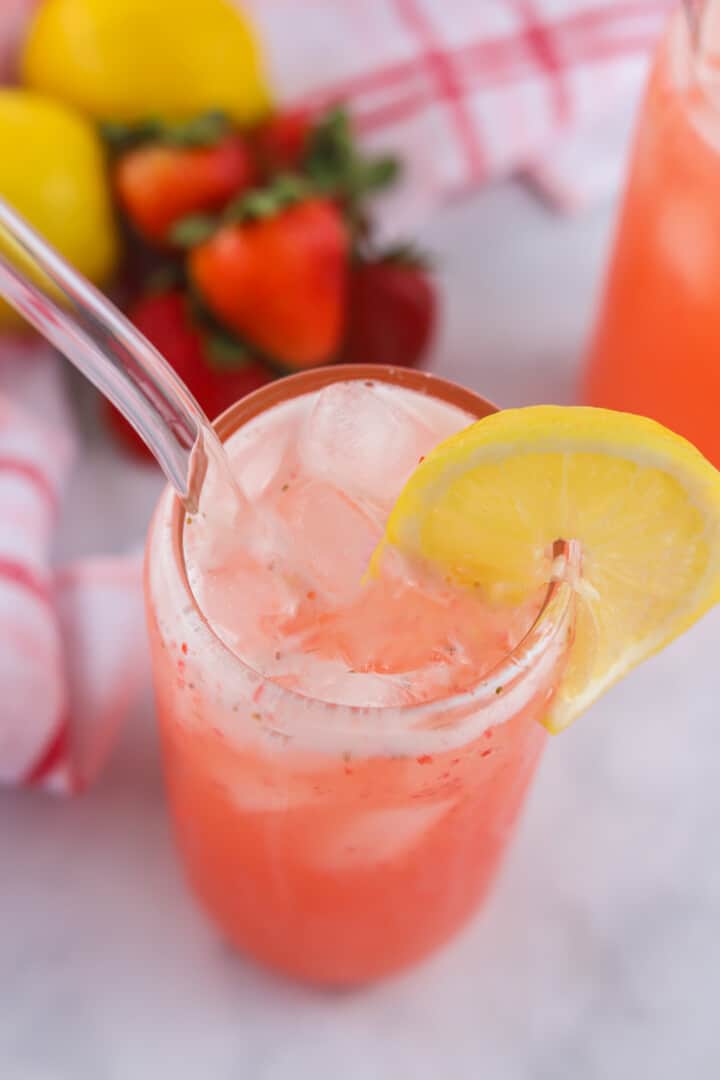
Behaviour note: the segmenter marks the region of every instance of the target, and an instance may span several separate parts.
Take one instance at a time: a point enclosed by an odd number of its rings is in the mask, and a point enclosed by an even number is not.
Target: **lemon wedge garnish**
[[[578,583],[575,636],[563,681],[545,723],[552,732],[563,729],[631,668],[672,641],[720,599],[720,474],[691,444],[649,419],[607,410],[578,407],[540,406],[502,411],[486,417],[440,444],[413,473],[393,508],[376,562],[387,544],[428,563],[459,584],[483,589],[494,603],[519,603],[552,577],[553,544],[559,540],[580,542],[582,567]]]

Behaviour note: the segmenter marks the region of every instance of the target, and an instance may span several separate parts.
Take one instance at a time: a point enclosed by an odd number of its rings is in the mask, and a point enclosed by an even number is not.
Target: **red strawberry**
[[[302,109],[296,109],[278,113],[256,131],[254,140],[257,156],[264,175],[269,176],[279,172],[295,171],[301,168],[313,127],[310,111]]]
[[[213,367],[208,343],[192,322],[185,297],[180,291],[147,295],[129,311],[129,318],[169,361],[211,419],[248,393],[271,380],[272,374],[258,362],[253,361],[232,370],[220,370]],[[108,419],[112,427],[133,450],[148,458],[150,454],[141,439],[114,408],[106,402]]]
[[[273,216],[226,225],[190,253],[189,264],[192,280],[212,313],[250,344],[289,368],[310,368],[332,359],[339,345],[344,326],[349,237],[338,208],[328,200],[311,198],[282,209]]]
[[[351,270],[346,334],[341,357],[347,363],[378,363],[396,366],[415,366],[419,364],[432,336],[435,322],[437,302],[434,286],[426,271],[411,257],[403,253],[375,261],[359,262]]]
[[[197,147],[178,147],[160,144],[141,145],[120,157],[115,167],[114,180],[119,201],[132,224],[146,239],[159,244],[166,244],[171,226],[186,215],[220,209],[233,197],[251,187],[257,177],[253,159],[246,143],[240,136],[230,134],[214,145]]]

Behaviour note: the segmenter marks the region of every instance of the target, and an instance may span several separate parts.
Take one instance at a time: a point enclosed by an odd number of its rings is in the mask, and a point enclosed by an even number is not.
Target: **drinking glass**
[[[305,696],[264,678],[225,646],[196,604],[183,561],[184,509],[169,489],[158,506],[149,536],[146,565],[146,600],[164,765],[178,844],[193,891],[222,932],[248,955],[291,976],[321,984],[359,984],[416,963],[452,936],[476,910],[494,877],[546,739],[540,722],[561,676],[573,625],[573,590],[561,581],[551,584],[538,619],[518,647],[471,691],[417,705],[382,707],[336,705]],[[223,440],[269,407],[337,381],[370,378],[419,390],[481,418],[494,409],[479,396],[425,373],[371,366],[337,367],[300,374],[268,385],[232,407],[215,425]]]

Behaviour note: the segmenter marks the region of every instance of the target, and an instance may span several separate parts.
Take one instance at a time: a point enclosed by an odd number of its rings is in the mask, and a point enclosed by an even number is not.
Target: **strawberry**
[[[220,209],[234,196],[252,186],[256,177],[255,163],[244,139],[236,134],[228,134],[213,145],[188,147],[151,143],[139,145],[119,157],[114,168],[114,182],[119,202],[133,226],[147,241],[162,245],[168,242],[168,233],[174,223],[189,214]]]
[[[375,261],[360,261],[352,267],[350,279],[346,333],[341,358],[348,363],[380,363],[395,366],[415,366],[419,364],[432,336],[436,315],[436,295],[433,283],[417,259],[405,251],[397,251]]]
[[[301,169],[308,147],[313,126],[310,112],[304,109],[296,109],[278,113],[273,116],[256,131],[254,139],[255,150],[263,175],[268,177],[280,172],[289,172]]]
[[[168,360],[189,388],[210,418],[214,418],[237,400],[271,380],[272,374],[257,361],[251,361],[233,369],[220,369],[214,365],[212,342],[197,329],[191,318],[186,298],[179,290],[164,293],[150,294],[138,301],[128,313],[130,319]],[[109,424],[129,447],[146,458],[150,458],[150,453],[142,441],[119,413],[106,402]]]
[[[332,359],[340,343],[344,326],[349,237],[340,212],[332,201],[313,197],[287,205],[276,213],[262,201],[263,217],[226,224],[191,251],[189,258],[190,277],[207,307],[214,315],[253,347],[283,366],[295,369],[312,367]]]

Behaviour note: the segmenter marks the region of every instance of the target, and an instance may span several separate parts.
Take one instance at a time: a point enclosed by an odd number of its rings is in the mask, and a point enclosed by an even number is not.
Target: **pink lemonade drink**
[[[461,589],[388,556],[378,579],[365,575],[391,507],[417,462],[442,440],[493,409],[472,393],[421,373],[367,366],[309,372],[266,387],[229,410],[218,424],[247,503],[232,538],[204,526],[201,518],[187,519],[169,492],[158,506],[148,543],[146,586],[156,692],[166,774],[179,845],[195,894],[222,931],[248,955],[292,976],[324,984],[357,984],[396,971],[423,958],[454,934],[478,907],[494,875],[544,744],[541,720],[559,682],[571,629],[571,612],[548,593],[519,608],[494,606],[473,589]]]
[[[720,202],[717,196],[720,180],[720,4],[714,1],[693,4],[694,21],[681,8],[673,15],[656,57],[640,119],[606,287],[589,358],[583,398],[590,404],[639,413],[656,419],[691,440],[716,466],[720,465],[720,362]]]

